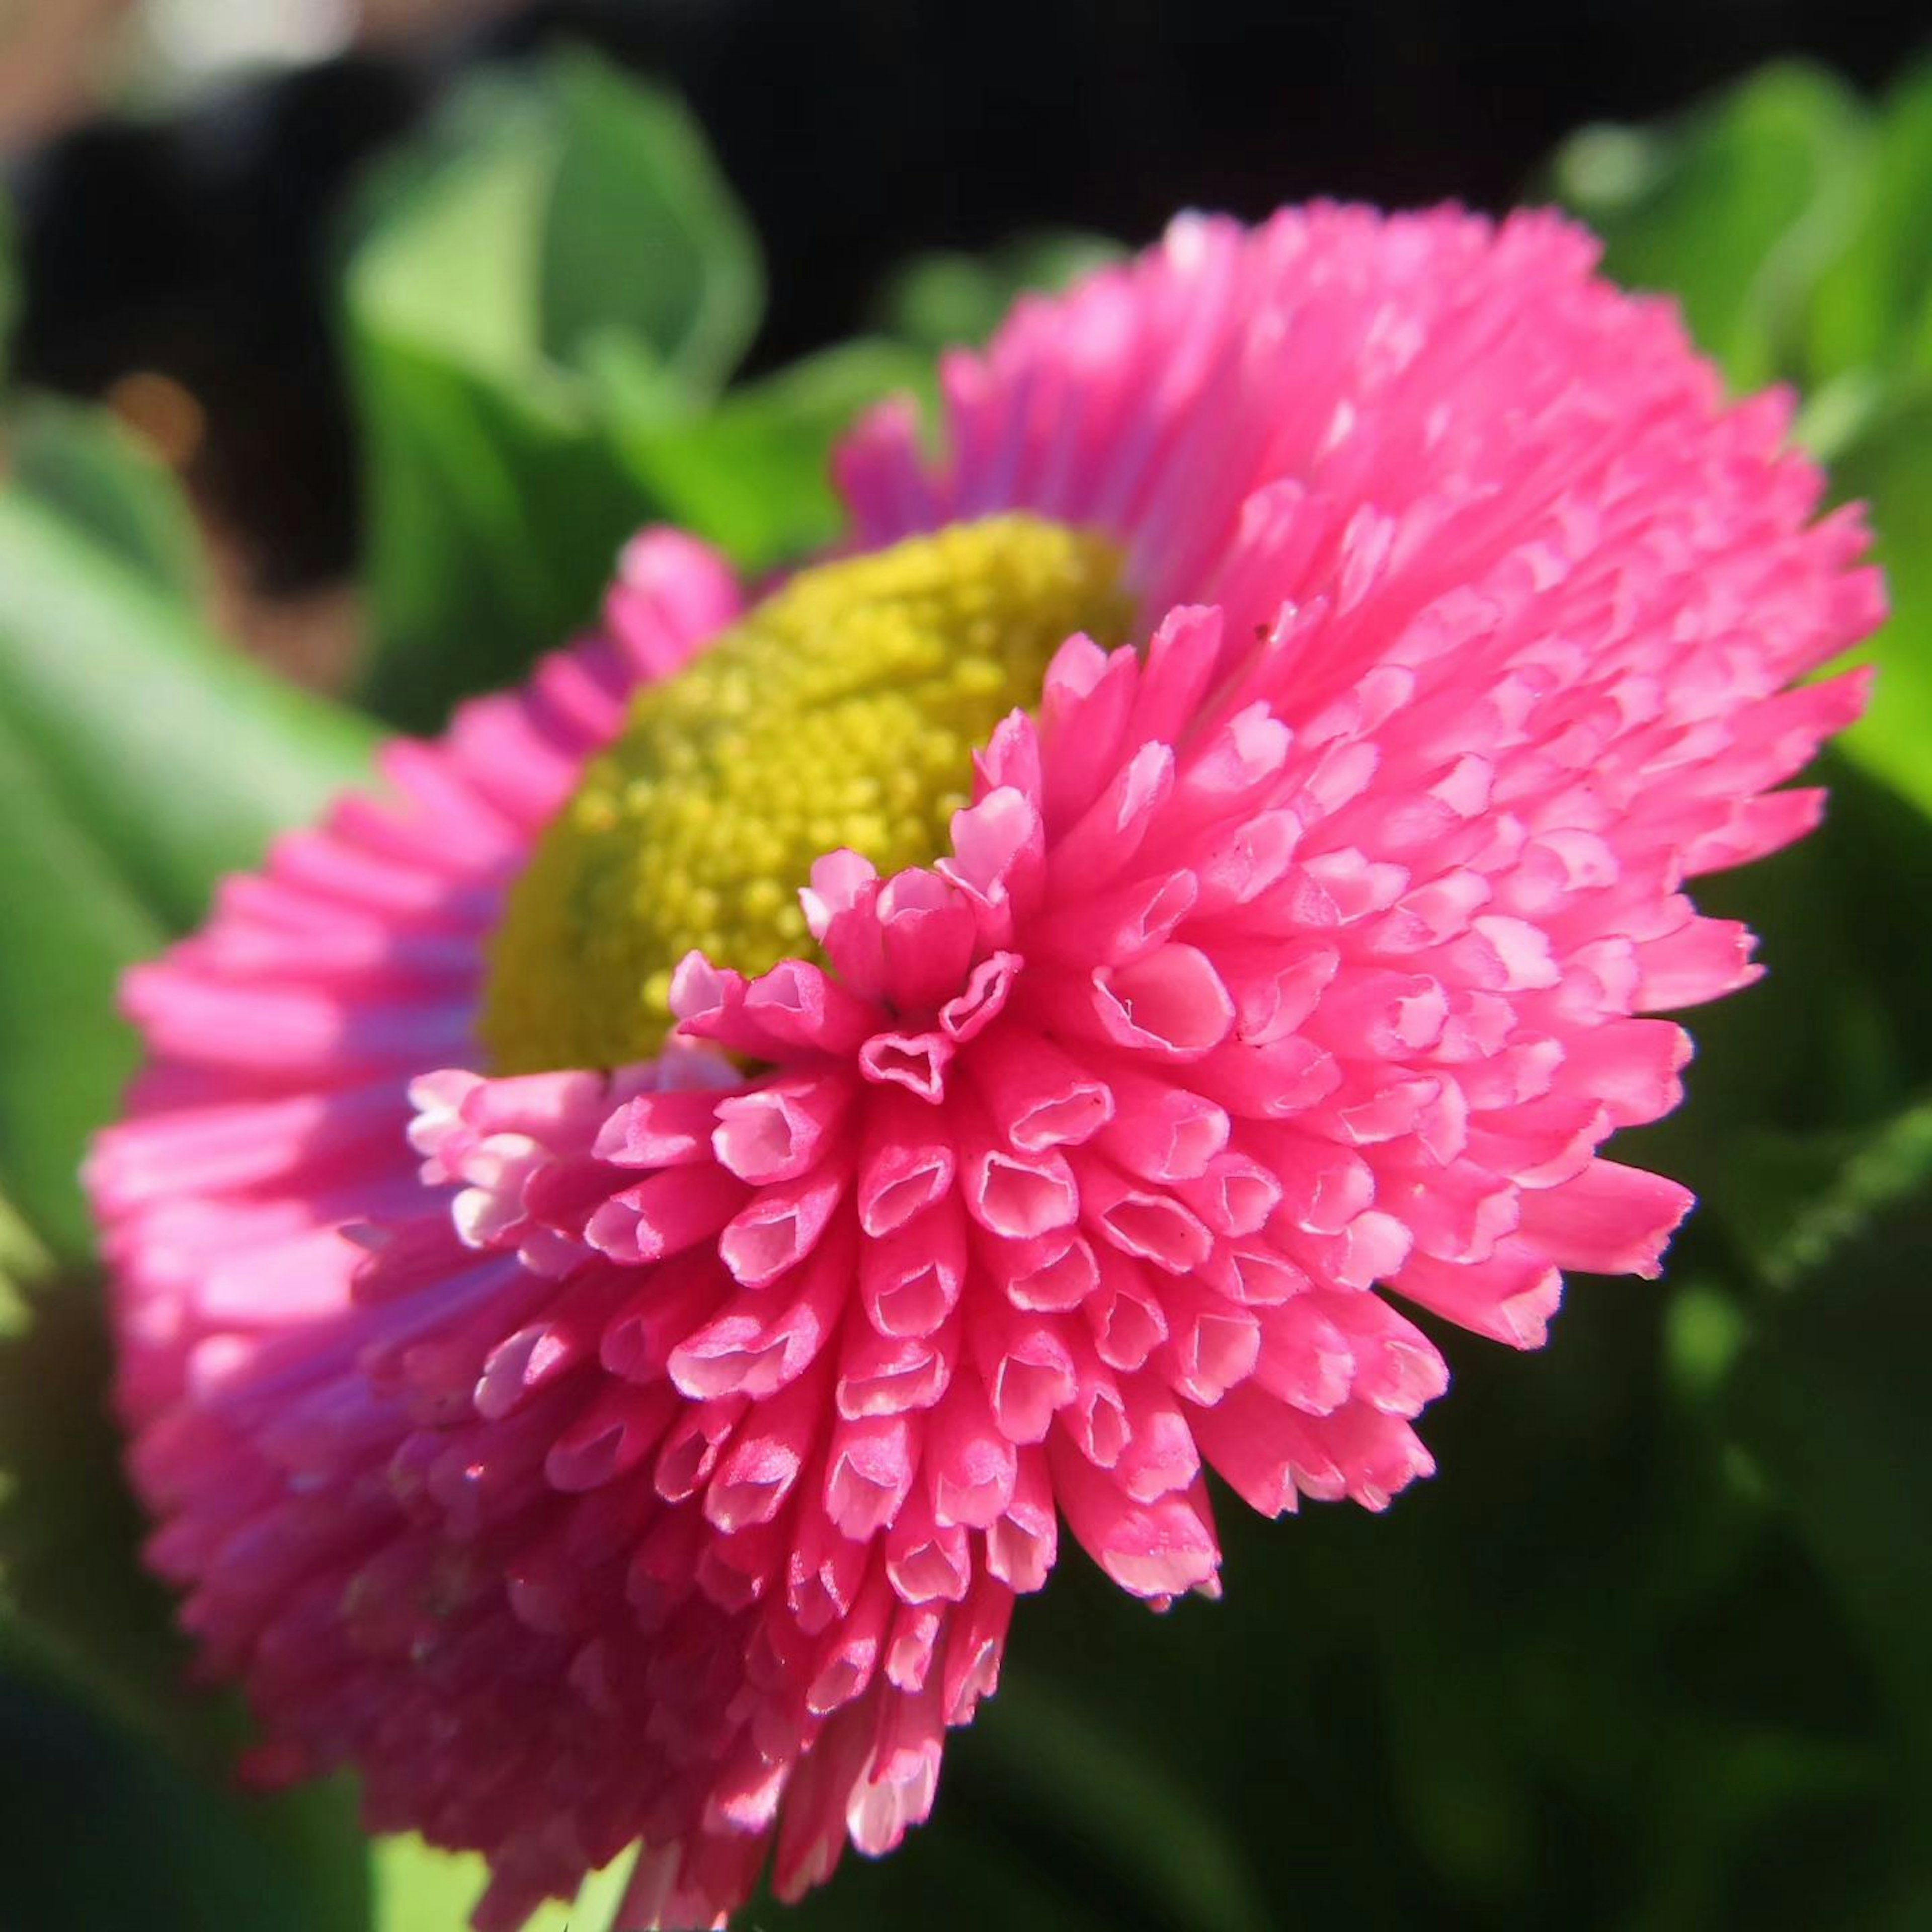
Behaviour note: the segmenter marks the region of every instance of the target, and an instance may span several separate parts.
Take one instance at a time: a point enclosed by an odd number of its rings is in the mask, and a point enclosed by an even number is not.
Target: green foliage
[[[830,447],[866,407],[897,392],[919,392],[930,386],[928,359],[896,341],[861,340],[812,356],[770,377],[737,388],[704,415],[680,417],[663,409],[658,373],[622,356],[620,344],[608,344],[600,369],[614,434],[632,470],[668,520],[703,532],[746,570],[758,572],[828,544],[839,530],[842,513],[826,472]]]
[[[101,1708],[20,1626],[0,1623],[0,1809],[7,1820],[9,1932],[102,1932],[122,1926],[164,1932],[360,1932],[367,1922],[367,1884],[346,1789],[327,1786],[274,1804],[246,1805],[222,1794],[209,1780],[188,1774],[162,1747]]]
[[[528,82],[490,75],[463,88],[439,124],[375,182],[345,274],[344,320],[364,430],[368,587],[374,640],[362,687],[365,700],[394,723],[433,728],[457,696],[509,681],[590,620],[622,540],[653,512],[651,496],[620,454],[589,371],[611,346],[652,370],[662,412],[688,415],[710,400],[749,341],[762,298],[755,247],[694,124],[670,97],[620,78],[585,53],[560,56]]]
[[[368,727],[268,677],[205,632],[188,600],[196,572],[187,518],[169,478],[98,418],[45,402],[17,413],[14,480],[0,496],[0,892],[8,909],[8,943],[0,949],[0,1182],[44,1237],[70,1258],[84,1252],[87,1238],[74,1174],[86,1132],[108,1116],[131,1064],[131,1041],[110,1016],[119,971],[199,918],[215,876],[256,861],[271,833],[313,815],[328,794],[362,770]]]
[[[1604,237],[1607,269],[1621,281],[1675,293],[1700,344],[1719,359],[1739,388],[1756,388],[1781,373],[1803,340],[1806,304],[1817,276],[1842,249],[1863,200],[1867,158],[1863,116],[1856,96],[1835,78],[1811,68],[1773,67],[1669,130],[1586,129],[1560,150],[1553,170],[1556,192]]]
[[[374,1848],[370,1860],[372,1894],[368,1932],[452,1932],[467,1924],[469,1914],[488,1882],[488,1870],[481,1857],[437,1851],[412,1834],[382,1838]],[[610,1925],[628,1876],[629,1858],[621,1857],[587,1880],[575,1900],[568,1905],[552,1902],[532,1917],[524,1932],[600,1932]]]
[[[368,724],[271,678],[207,632],[177,598],[156,586],[146,561],[132,568],[52,505],[20,485],[0,496],[0,706],[73,818],[107,851],[130,888],[171,928],[183,928],[202,916],[213,878],[257,860],[271,833],[313,817],[332,793],[361,773],[373,734]]]
[[[109,1364],[94,1294],[84,1278],[56,1274],[45,1255],[27,1260],[24,1323],[0,1352],[0,1814],[7,1817],[8,1932],[83,1932],[136,1923],[155,1932],[196,1932],[212,1923],[247,1932],[362,1932],[368,1883],[351,1791],[339,1783],[267,1799],[240,1799],[229,1788],[230,1756],[244,1734],[237,1708],[188,1685],[186,1646],[172,1633],[166,1594],[139,1566],[140,1516],[117,1479],[120,1446],[101,1398]]]
[[[1754,1536],[1801,1600],[1766,1594],[1749,1616],[1810,1688],[1808,1756],[1758,1753],[1720,1774],[1741,1792],[1790,1791],[1781,1868],[1829,1844],[1838,1884],[1807,1910],[1786,1891],[1770,1894],[1777,1923],[1904,1927],[1924,1908],[1932,1808],[1932,1685],[1922,1636],[1932,1587],[1922,1525],[1932,1507],[1932,1459],[1922,1424],[1932,1166],[1932,1033],[1924,997],[1932,964],[1922,896],[1932,871],[1932,62],[1869,106],[1815,70],[1772,68],[1660,130],[1588,129],[1565,145],[1550,172],[1556,192],[1604,234],[1610,273],[1681,296],[1690,326],[1739,391],[1779,379],[1809,391],[1797,431],[1831,466],[1834,497],[1868,505],[1893,616],[1871,653],[1880,672],[1872,710],[1823,762],[1832,806],[1825,830],[1803,848],[1700,896],[1763,931],[1774,972],[1767,986],[1694,1022],[1700,1048],[1690,1112],[1631,1144],[1629,1154],[1694,1179],[1705,1204],[1677,1252],[1680,1280],[1667,1345],[1671,1382],[1760,1521]],[[1669,1924],[1712,1924],[1726,1894],[1706,1885]]]
[[[126,965],[158,948],[161,932],[100,850],[62,807],[26,740],[0,724],[0,898],[10,909],[8,943],[0,947],[0,1179],[44,1238],[71,1256],[86,1253],[90,1236],[75,1174],[86,1134],[110,1115],[134,1061],[133,1039],[111,1019],[116,981]]]
[[[38,398],[13,410],[7,426],[13,476],[0,499],[0,895],[8,913],[0,984],[0,1804],[9,1822],[7,1923],[22,1932],[67,1932],[121,1924],[186,1932],[216,1922],[242,1932],[359,1932],[366,1918],[364,1859],[349,1792],[334,1787],[244,1804],[223,1790],[238,1730],[233,1707],[190,1691],[165,1594],[139,1570],[141,1525],[118,1478],[119,1444],[106,1412],[106,1349],[94,1288],[77,1269],[92,1245],[76,1174],[87,1136],[112,1114],[134,1058],[133,1039],[112,1012],[118,976],[197,918],[219,872],[256,861],[268,835],[314,813],[328,793],[362,771],[368,727],[268,679],[204,631],[194,608],[201,571],[190,520],[170,478],[103,417]]]
[[[830,446],[862,407],[896,390],[926,390],[933,348],[984,334],[1020,287],[1056,284],[1112,252],[1094,238],[1053,233],[1019,240],[988,259],[937,256],[913,266],[886,300],[885,340],[848,344],[720,397],[756,328],[762,292],[755,244],[696,129],[674,100],[575,52],[519,81],[493,75],[464,86],[435,126],[371,182],[346,268],[344,322],[363,427],[371,641],[360,694],[390,722],[431,729],[460,696],[508,681],[591,619],[622,539],[646,520],[671,520],[716,543],[746,571],[761,572],[828,542],[839,520],[826,472]]]
[[[1766,1301],[1730,1392],[1739,1434],[1792,1511],[1808,1548],[1865,1642],[1903,1737],[1906,1789],[1918,1824],[1932,1828],[1932,1652],[1924,1642],[1925,1612],[1932,1602],[1932,1543],[1920,1531],[1932,1517],[1932,1455],[1926,1444],[1924,1366],[1932,1351],[1932,1300],[1924,1292],[1932,1268],[1932,1102],[1920,1102],[1862,1138],[1814,1198],[1802,1202],[1762,1268],[1776,1293]]]
[[[27,397],[10,412],[5,424],[6,453],[16,486],[109,550],[119,562],[146,577],[159,591],[188,610],[197,608],[206,591],[206,560],[192,512],[170,473],[112,416],[48,394]]]
[[[1864,424],[1834,458],[1834,483],[1841,496],[1868,503],[1878,538],[1874,554],[1886,570],[1892,618],[1875,650],[1880,679],[1870,711],[1843,740],[1846,752],[1926,809],[1932,806],[1932,378],[1900,382],[1868,408]]]
[[[1772,68],[1660,129],[1601,127],[1581,130],[1560,148],[1549,170],[1549,188],[1604,236],[1606,269],[1619,280],[1677,295],[1693,333],[1740,392],[1783,380],[1809,393],[1798,432],[1832,465],[1835,495],[1868,504],[1890,583],[1893,618],[1874,651],[1882,677],[1870,714],[1841,741],[1846,754],[1924,808],[1932,808],[1932,765],[1926,723],[1932,709],[1932,59],[1904,76],[1883,101],[1869,107],[1831,75],[1799,65]]]

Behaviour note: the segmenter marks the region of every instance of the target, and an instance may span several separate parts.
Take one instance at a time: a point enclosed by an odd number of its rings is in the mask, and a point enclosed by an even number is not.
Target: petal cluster
[[[1062,1526],[1123,1588],[1157,1604],[1218,1586],[1206,1471],[1270,1515],[1306,1496],[1380,1507],[1432,1464],[1412,1424],[1448,1375],[1414,1310],[1520,1348],[1540,1343],[1568,1269],[1652,1274],[1688,1196],[1600,1153],[1610,1135],[1676,1106],[1688,1040],[1663,1013],[1747,983],[1749,935],[1695,910],[1686,881],[1784,844],[1816,820],[1816,792],[1774,789],[1858,708],[1860,681],[1797,682],[1871,626],[1880,605],[1854,518],[1813,520],[1819,478],[1784,448],[1780,399],[1726,408],[1669,313],[1594,280],[1586,240],[1557,222],[1312,209],[1253,232],[1202,220],[1057,302],[1024,302],[987,356],[947,364],[945,457],[934,465],[896,410],[862,425],[840,462],[859,545],[1022,508],[1119,542],[1144,618],[1138,648],[1064,644],[1034,706],[992,733],[944,854],[886,878],[850,852],[820,858],[802,896],[814,950],[750,979],[694,953],[673,978],[674,1035],[652,1063],[490,1078],[470,1043],[483,950],[506,882],[639,682],[669,674],[737,609],[717,566],[676,538],[634,546],[602,642],[547,664],[524,694],[467,709],[441,746],[392,748],[390,801],[354,800],[226,892],[208,930],[130,986],[153,1064],[91,1175],[113,1258],[134,1466],[211,1669],[243,1676],[266,1728],[265,1775],[357,1765],[374,1822],[488,1851],[496,1876],[478,1923],[502,1927],[640,1840],[626,1925],[706,1924],[746,1897],[768,1855],[784,1896],[822,1880],[847,1844],[885,1850],[932,1805],[944,1736],[993,1684],[1014,1599],[1045,1582]]]

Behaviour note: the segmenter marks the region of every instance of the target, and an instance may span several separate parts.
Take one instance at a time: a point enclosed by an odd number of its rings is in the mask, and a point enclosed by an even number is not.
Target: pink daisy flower
[[[206,928],[127,985],[149,1064],[88,1172],[111,1261],[133,1468],[208,1672],[243,1681],[266,1735],[251,1768],[271,1780],[355,1766],[371,1825],[485,1852],[494,1874],[476,1923],[501,1929],[640,1844],[624,1926],[710,1924],[746,1898],[769,1855],[782,1897],[898,1840],[932,1804],[944,1736],[993,1687],[1015,1599],[1046,1581],[1062,1527],[1118,1583],[1155,1604],[1217,1587],[1207,1471],[1264,1514],[1342,1497],[1375,1510],[1433,1465],[1412,1424],[1448,1374],[1414,1309],[1521,1348],[1540,1344],[1567,1269],[1654,1274],[1685,1192],[1598,1152],[1613,1130],[1673,1108],[1689,1044],[1667,1012],[1748,983],[1749,935],[1694,910],[1685,880],[1780,847],[1816,821],[1819,793],[1775,789],[1860,707],[1862,681],[1796,682],[1874,626],[1881,602],[1855,514],[1813,520],[1820,479],[1784,447],[1784,398],[1726,406],[1670,308],[1594,280],[1591,242],[1559,221],[1316,207],[1244,230],[1185,218],[1145,257],[1016,310],[989,351],[945,364],[943,457],[928,459],[904,408],[861,424],[837,463],[852,523],[844,549],[754,604],[700,545],[654,532],[629,548],[597,639],[544,662],[523,691],[465,705],[442,740],[389,746],[382,795],[353,796],[224,890]]]

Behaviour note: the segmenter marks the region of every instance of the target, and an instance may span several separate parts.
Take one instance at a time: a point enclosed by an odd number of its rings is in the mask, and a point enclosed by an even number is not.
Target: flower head
[[[1774,788],[1858,709],[1858,680],[1798,681],[1873,626],[1880,604],[1854,516],[1813,521],[1819,478],[1784,448],[1781,398],[1728,408],[1669,310],[1593,280],[1588,240],[1554,219],[1288,211],[1258,231],[1190,218],[1147,257],[1016,311],[988,354],[945,364],[944,458],[928,463],[903,410],[875,414],[842,452],[850,541],[751,608],[707,551],[665,532],[631,545],[597,639],[543,664],[524,692],[465,706],[442,741],[390,746],[384,795],[353,797],[224,891],[206,929],[128,986],[151,1062],[89,1176],[111,1254],[134,1468],[209,1670],[243,1678],[265,1730],[260,1775],[358,1767],[371,1822],[487,1852],[496,1874],[477,1923],[500,1928],[639,1841],[625,1925],[709,1924],[746,1897],[768,1855],[788,1897],[824,1878],[847,1843],[883,1851],[932,1805],[944,1733],[993,1687],[1014,1598],[1045,1582],[1064,1528],[1120,1586],[1156,1604],[1217,1588],[1206,1469],[1264,1513],[1344,1496],[1376,1510],[1432,1464],[1412,1424],[1448,1373],[1410,1307],[1521,1348],[1540,1343],[1566,1269],[1652,1274],[1688,1196],[1599,1152],[1612,1131],[1672,1108],[1688,1042],[1662,1012],[1747,983],[1749,935],[1694,910],[1686,880],[1781,846],[1814,822],[1820,794]]]

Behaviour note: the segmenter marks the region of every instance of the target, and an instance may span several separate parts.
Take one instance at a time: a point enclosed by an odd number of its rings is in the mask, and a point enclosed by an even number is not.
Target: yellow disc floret
[[[668,1029],[671,970],[691,949],[751,975],[811,947],[796,895],[820,854],[848,847],[888,873],[943,853],[951,815],[969,800],[972,752],[1008,711],[1036,702],[1047,662],[1065,638],[1080,631],[1106,644],[1125,638],[1131,617],[1118,550],[1100,538],[1034,518],[1014,515],[947,526],[882,551],[806,570],[746,616],[675,677],[638,692],[620,736],[587,766],[578,790],[540,839],[494,938],[479,1030],[497,1072],[616,1065],[652,1054]]]

